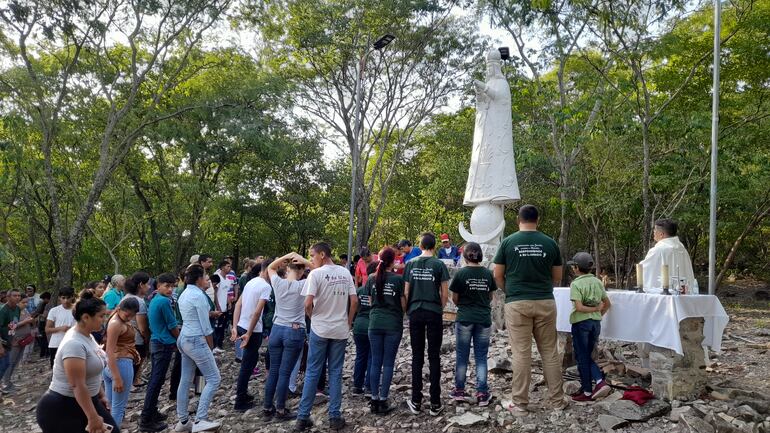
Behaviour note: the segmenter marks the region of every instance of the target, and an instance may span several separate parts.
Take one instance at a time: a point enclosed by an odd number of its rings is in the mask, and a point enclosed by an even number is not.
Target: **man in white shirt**
[[[237,384],[236,397],[234,409],[240,412],[244,412],[254,407],[254,397],[248,394],[248,383],[252,373],[259,359],[259,349],[262,342],[262,313],[266,303],[270,297],[271,287],[268,283],[268,276],[267,269],[270,261],[266,261],[261,265],[255,265],[250,272],[251,279],[244,288],[242,295],[237,302],[234,311],[233,323],[238,326],[231,331],[231,340],[240,345],[244,349]]]
[[[214,301],[216,310],[224,313],[215,321],[214,332],[214,353],[223,353],[222,349],[225,333],[231,316],[227,313],[231,310],[231,299],[229,294],[235,282],[234,274],[230,274],[232,267],[231,262],[226,259],[219,263],[217,271],[213,274],[219,277],[219,283],[215,290],[215,297]]]
[[[306,375],[297,417],[296,430],[305,430],[311,428],[313,424],[309,417],[314,402],[319,376],[323,366],[328,360],[329,396],[329,427],[333,430],[339,430],[346,426],[341,414],[342,388],[342,371],[347,340],[357,308],[358,302],[355,287],[349,271],[333,262],[330,245],[319,242],[311,247],[311,261],[313,269],[308,276],[303,292],[306,297],[305,303],[306,313],[311,319],[311,327]]]
[[[656,243],[648,252],[645,258],[641,263],[643,268],[643,286],[646,293],[662,293],[663,282],[662,267],[668,264],[669,286],[673,290],[672,280],[683,281],[687,286],[691,293],[696,293],[692,288],[696,286],[696,282],[689,253],[679,239],[677,235],[678,226],[676,222],[670,219],[660,219],[655,222],[653,236]]]

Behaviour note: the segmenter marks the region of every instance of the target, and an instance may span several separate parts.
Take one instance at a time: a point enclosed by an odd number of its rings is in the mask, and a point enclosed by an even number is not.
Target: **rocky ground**
[[[724,336],[723,353],[712,356],[707,372],[709,383],[698,400],[683,402],[655,401],[640,409],[628,401],[618,401],[621,395],[617,390],[603,401],[587,404],[572,404],[564,411],[535,410],[527,417],[515,418],[502,409],[501,402],[508,398],[510,377],[503,364],[490,375],[490,387],[496,397],[495,403],[484,409],[472,404],[455,405],[445,398],[446,410],[439,418],[427,415],[413,416],[403,406],[386,417],[369,415],[365,400],[346,392],[343,399],[343,413],[348,423],[347,432],[390,433],[417,431],[424,433],[458,433],[468,431],[563,432],[611,431],[626,432],[770,432],[770,314],[770,301],[724,301],[731,319]],[[39,432],[35,419],[35,403],[48,385],[50,377],[47,361],[34,360],[24,365],[16,381],[21,390],[12,395],[4,396],[0,405],[0,432]],[[261,422],[259,408],[240,414],[232,410],[234,383],[238,368],[230,350],[218,357],[223,379],[211,411],[211,417],[223,421],[221,432],[288,432],[294,423]],[[649,384],[634,355],[633,345],[603,344],[602,355],[624,358],[624,367],[612,369],[608,379],[617,384]],[[391,397],[400,405],[410,394],[410,360],[409,337],[405,335],[399,352]],[[451,391],[454,366],[454,338],[447,326],[442,354],[442,390]],[[143,393],[133,393],[122,431],[136,432]],[[532,402],[536,408],[543,399],[546,387],[537,361],[533,367]],[[507,338],[499,331],[492,336],[490,358],[505,359],[508,355]],[[313,412],[317,432],[328,430],[325,402],[317,402]],[[350,383],[354,348],[351,341],[345,368],[345,390]],[[261,397],[265,376],[261,375],[251,381],[251,392]],[[175,406],[164,399],[168,392],[161,393],[160,409],[174,417]],[[565,387],[570,392],[575,385],[570,369],[565,374]],[[474,374],[470,373],[468,390],[473,391]],[[290,404],[294,409],[298,402],[295,398]],[[427,391],[427,362],[425,377]]]

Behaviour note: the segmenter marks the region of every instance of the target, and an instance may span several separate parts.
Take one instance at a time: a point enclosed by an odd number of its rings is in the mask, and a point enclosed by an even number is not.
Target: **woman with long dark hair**
[[[106,335],[106,347],[108,366],[103,373],[107,399],[111,405],[111,414],[119,426],[123,419],[134,376],[134,365],[140,361],[140,356],[135,347],[135,331],[131,324],[139,309],[139,302],[133,298],[126,297],[118,305],[114,311],[108,323]]]
[[[380,251],[379,257],[380,261],[375,274],[368,277],[366,288],[372,302],[372,306],[369,315],[369,327],[368,332],[372,357],[370,375],[370,387],[372,395],[371,406],[371,412],[377,414],[387,414],[395,408],[388,403],[389,389],[391,384],[397,351],[401,340],[403,328],[403,315],[406,308],[406,299],[404,291],[404,279],[393,271],[396,254],[392,248],[387,247]]]
[[[55,357],[51,384],[38,403],[36,409],[37,422],[43,433],[71,433],[75,432],[104,433],[108,431],[106,425],[113,426],[112,433],[119,433],[120,429],[107,408],[102,381],[102,372],[105,366],[105,355],[90,333],[101,329],[106,311],[105,302],[95,297],[92,291],[87,290],[81,293],[79,301],[74,306],[73,315],[76,322],[75,326],[68,330],[59,345]]]
[[[140,361],[134,365],[134,374],[133,387],[143,386],[147,383],[142,382],[140,373],[143,361],[147,356],[150,337],[149,324],[147,316],[147,306],[145,300],[150,286],[149,284],[150,278],[149,274],[140,271],[133,274],[130,278],[125,281],[125,295],[123,299],[128,299],[133,298],[139,303],[139,309],[131,323],[135,331],[135,348],[140,357]]]

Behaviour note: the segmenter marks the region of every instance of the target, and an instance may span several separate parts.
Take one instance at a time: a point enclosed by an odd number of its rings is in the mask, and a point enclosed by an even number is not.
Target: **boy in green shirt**
[[[573,309],[570,316],[572,327],[573,346],[581,382],[581,389],[571,396],[573,400],[581,402],[590,401],[607,396],[611,390],[605,381],[601,370],[591,357],[592,353],[600,334],[602,316],[607,312],[611,305],[602,282],[590,272],[594,264],[591,255],[585,252],[579,252],[568,263],[576,276],[570,286],[570,298],[573,302]],[[592,387],[594,380],[596,385]]]

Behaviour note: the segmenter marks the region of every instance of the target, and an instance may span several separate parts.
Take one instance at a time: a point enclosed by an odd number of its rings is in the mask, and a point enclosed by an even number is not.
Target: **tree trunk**
[[[728,254],[720,268],[719,273],[716,278],[715,290],[718,290],[719,286],[726,275],[727,272],[732,265],[738,250],[745,238],[755,229],[756,229],[763,220],[770,215],[770,204],[767,199],[763,204],[754,214],[748,225],[744,229],[734,242]]]
[[[650,153],[648,136],[649,132],[649,125],[646,116],[642,121],[643,159],[642,201],[643,203],[642,240],[641,244],[644,250],[649,250],[651,239],[651,228],[650,221],[652,217],[650,213],[649,182],[650,170]]]

